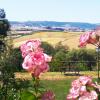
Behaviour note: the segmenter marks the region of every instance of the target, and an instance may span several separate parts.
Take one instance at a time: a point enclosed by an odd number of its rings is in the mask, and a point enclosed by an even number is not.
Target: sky
[[[100,0],[0,0],[0,8],[4,8],[4,11],[5,9],[7,19],[11,21],[52,21],[69,22],[83,22],[96,23],[100,23]]]

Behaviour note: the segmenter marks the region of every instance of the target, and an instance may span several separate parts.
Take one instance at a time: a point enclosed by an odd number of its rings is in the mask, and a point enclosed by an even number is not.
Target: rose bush
[[[52,57],[47,55],[47,54],[44,53],[43,48],[41,48],[41,41],[36,39],[34,40],[29,40],[25,42],[25,43],[20,46],[20,49],[22,54],[23,60],[24,58],[22,65],[23,69],[24,69],[30,73],[31,73],[33,79],[34,87],[34,91],[33,95],[35,99],[35,100],[39,100],[41,98],[43,100],[55,100],[53,99],[54,97],[54,96],[52,92],[51,91],[43,93],[42,94],[42,89],[40,92],[40,86],[39,88],[40,83],[38,82],[40,82],[39,77],[41,74],[42,73],[46,72],[50,69],[49,68],[48,62],[50,62],[52,58]]]

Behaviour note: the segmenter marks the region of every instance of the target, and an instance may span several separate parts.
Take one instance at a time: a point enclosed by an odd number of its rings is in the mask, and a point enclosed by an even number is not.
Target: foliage
[[[55,49],[56,53],[55,51],[51,64],[50,62],[51,70],[49,71],[60,71],[60,67],[69,66],[77,66],[80,71],[84,71],[88,70],[93,71],[91,70],[96,70],[96,54],[95,50],[87,49],[74,49],[70,50],[66,49],[68,50],[64,49],[67,48],[63,46],[59,47],[59,44],[56,49],[55,47]]]
[[[50,64],[51,71],[60,71],[60,68],[65,65],[63,65],[64,63],[60,61],[66,61],[66,57],[65,53],[61,50],[62,51],[58,50],[60,51],[56,52],[51,63]]]
[[[64,64],[62,61],[66,61],[66,54],[68,51],[68,47],[65,46],[60,43],[57,43],[54,49],[55,51],[53,58],[50,64],[50,69],[51,67],[50,71],[60,71],[60,68],[65,65]]]
[[[0,77],[1,75],[0,80],[1,80],[0,85],[1,85],[0,88],[1,93],[0,96],[2,100],[4,99],[5,100],[9,100],[10,97],[11,100],[15,98],[14,96],[16,95],[16,91],[15,86],[16,83],[15,82],[14,72],[16,71],[16,67],[15,69],[13,59],[14,55],[13,57],[13,51],[11,43],[11,41],[7,39],[7,40],[2,41],[5,43],[5,48],[4,48],[2,53],[1,51],[0,60],[0,70],[1,74]]]
[[[78,50],[74,49],[70,51],[66,54],[66,60],[69,61],[76,61],[76,64],[74,63],[76,66],[79,66],[79,69],[82,70],[91,70],[89,71],[96,69],[96,52],[94,50],[88,49],[80,49]],[[72,64],[73,66],[73,63]]]
[[[50,55],[54,55],[55,51],[54,47],[50,44],[46,42],[42,42],[42,45],[41,46],[44,50],[44,52]]]
[[[61,51],[65,53],[69,50],[69,47],[68,46],[64,46],[61,42],[58,42],[55,47],[55,53],[59,51]]]
[[[12,61],[13,65],[11,66],[14,66],[16,71],[23,71],[22,67],[22,63],[23,59],[21,55],[20,49],[18,48],[13,48],[12,53],[13,59],[13,63]]]
[[[14,56],[13,55],[12,41],[10,36],[7,36],[7,33],[11,33],[9,32],[8,31],[10,27],[9,23],[7,19],[5,19],[5,14],[3,9],[0,13],[0,99],[3,100],[11,100],[18,99],[17,92],[15,91],[17,91],[15,87],[16,87],[16,84],[14,75],[15,69],[13,59]]]
[[[6,36],[7,35],[7,31],[8,31],[10,26],[8,20],[7,19],[1,20],[0,18],[0,35]]]

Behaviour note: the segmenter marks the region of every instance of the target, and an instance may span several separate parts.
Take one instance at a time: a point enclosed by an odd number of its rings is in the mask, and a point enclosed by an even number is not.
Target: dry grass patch
[[[46,72],[48,73],[43,73],[40,77],[41,80],[61,80],[72,79],[80,77],[75,75],[74,74],[70,75],[65,75],[62,73],[61,75],[61,72]],[[27,80],[31,80],[32,78],[30,74],[26,72],[16,72],[15,74],[16,78],[19,78],[23,80],[23,79]],[[93,78],[97,78],[97,72],[95,71],[82,71],[84,72],[80,72],[80,75],[92,76]]]
[[[67,45],[71,48],[70,49],[74,48],[78,48],[80,34],[82,34],[82,32],[41,32],[37,33],[33,33],[32,35],[28,35],[17,38],[13,40],[14,46],[14,47],[18,47],[25,41],[30,39],[34,39],[37,38],[41,40],[42,41],[47,42],[54,46],[56,44],[61,41],[63,41],[61,42],[65,45]]]

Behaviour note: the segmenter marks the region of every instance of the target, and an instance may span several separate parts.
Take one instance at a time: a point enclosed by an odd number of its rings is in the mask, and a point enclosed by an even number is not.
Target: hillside
[[[86,30],[93,29],[97,26],[100,24],[98,24],[93,23],[95,24],[91,23],[75,22],[63,22],[49,21],[28,21],[22,22],[14,21],[10,21],[11,26],[23,26],[36,27],[60,27],[73,28],[77,28]]]
[[[70,49],[74,49],[72,48],[77,49],[78,49],[79,39],[81,33],[82,35],[82,32],[37,32],[39,33],[34,33],[31,35],[22,36],[22,37],[14,39],[13,42],[14,43],[14,47],[18,47],[25,41],[31,39],[35,39],[36,38],[42,40],[40,41],[45,41],[49,43],[54,46],[59,42],[61,42],[63,45],[68,46],[69,46]],[[94,46],[90,45],[88,45],[87,48],[96,48]]]

